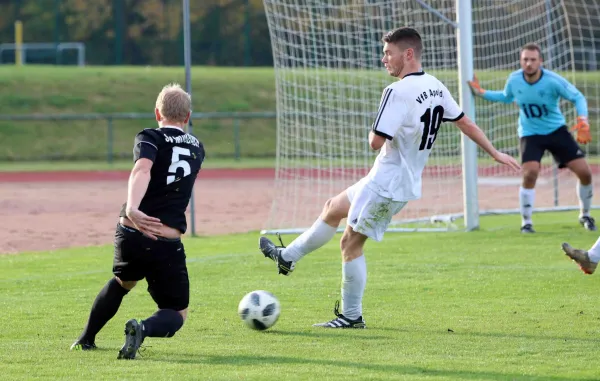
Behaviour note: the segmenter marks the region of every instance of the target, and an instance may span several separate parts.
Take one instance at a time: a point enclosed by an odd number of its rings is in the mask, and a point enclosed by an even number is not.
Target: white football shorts
[[[379,195],[366,185],[368,179],[364,178],[346,189],[346,192],[351,205],[347,219],[347,223],[354,231],[364,235],[376,241],[381,241],[394,215],[400,212],[407,203],[406,201],[396,201]]]

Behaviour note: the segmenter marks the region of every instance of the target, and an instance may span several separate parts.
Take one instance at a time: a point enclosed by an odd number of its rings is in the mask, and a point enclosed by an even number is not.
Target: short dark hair
[[[420,35],[415,29],[408,27],[402,27],[388,32],[383,36],[382,41],[386,43],[392,43],[398,45],[403,45],[407,48],[413,48],[417,57],[420,57],[423,49],[422,40]]]
[[[535,43],[526,43],[521,49],[520,53],[521,53],[525,50],[533,51],[537,51],[539,54],[540,58],[542,58],[542,51],[540,47],[540,46]]]

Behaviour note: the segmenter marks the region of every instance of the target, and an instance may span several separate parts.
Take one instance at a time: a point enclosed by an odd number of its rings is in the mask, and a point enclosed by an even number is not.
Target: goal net
[[[369,148],[367,136],[376,113],[383,88],[394,80],[383,69],[381,62],[381,38],[385,32],[400,26],[411,26],[420,31],[424,43],[423,68],[443,81],[455,98],[459,99],[456,2],[460,0],[264,0],[271,37],[274,60],[277,97],[277,159],[273,203],[264,232],[300,232],[311,225],[327,200],[364,176],[372,166],[376,153]],[[595,37],[600,39],[600,0],[472,0],[473,66],[484,88],[502,90],[508,73],[519,68],[519,49],[527,42],[537,42],[543,49],[546,68],[557,71],[575,84],[587,97],[594,140],[586,148],[593,164],[599,148],[597,62],[600,57]],[[462,227],[459,220],[454,225],[447,222],[463,215],[463,186],[460,132],[450,123],[444,123],[441,128],[423,175],[423,197],[410,203],[395,217],[391,230]],[[518,212],[520,176],[492,162],[482,150],[478,151],[478,201],[480,214]],[[517,106],[476,100],[475,120],[496,146],[513,155],[518,156]],[[578,201],[575,189],[577,179],[566,170],[557,170],[547,155],[536,188],[536,210],[577,209]],[[564,102],[563,107],[569,124],[573,124],[575,116],[573,105]]]

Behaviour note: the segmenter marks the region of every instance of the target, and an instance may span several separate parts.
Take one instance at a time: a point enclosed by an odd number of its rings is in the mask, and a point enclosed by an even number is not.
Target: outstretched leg
[[[75,343],[71,346],[71,350],[88,350],[96,348],[95,341],[95,337],[109,320],[116,314],[125,295],[138,283],[134,281],[122,281],[117,277],[110,279],[97,296],[92,306],[87,323],[82,333]]]
[[[319,218],[315,221],[311,227],[295,239],[286,247],[280,246],[276,246],[272,241],[265,237],[260,237],[259,242],[259,247],[262,253],[276,262],[279,272],[284,275],[287,275],[294,270],[295,263],[309,253],[314,251],[326,244],[333,238],[342,219],[347,217],[350,206],[350,201],[346,191],[344,191],[327,201]]]

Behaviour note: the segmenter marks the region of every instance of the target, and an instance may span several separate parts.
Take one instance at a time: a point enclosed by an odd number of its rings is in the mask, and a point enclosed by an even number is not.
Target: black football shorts
[[[547,135],[531,135],[520,138],[520,147],[522,162],[535,161],[540,162],[547,149],[552,155],[559,168],[565,168],[568,162],[576,159],[585,157],[585,153],[577,143],[569,131],[566,126],[562,126],[553,132]]]
[[[160,309],[172,309],[178,311],[187,308],[189,304],[189,283],[184,246],[180,239],[160,239],[156,241],[145,236],[139,231],[118,223],[115,234],[113,270],[114,275],[124,281],[138,281],[145,278],[148,284],[148,291]]]

